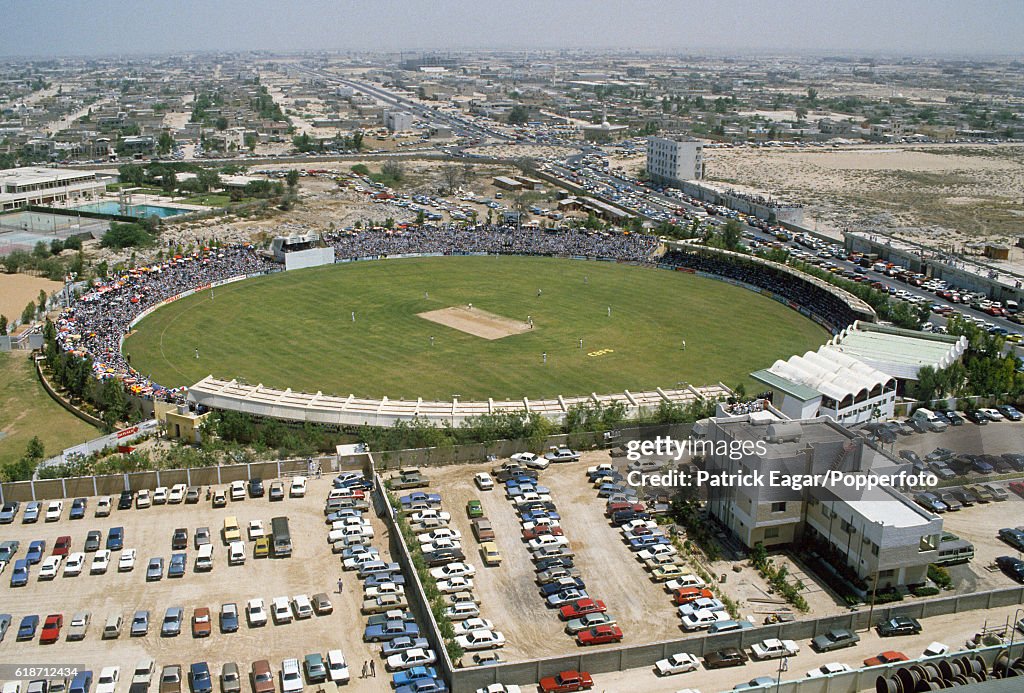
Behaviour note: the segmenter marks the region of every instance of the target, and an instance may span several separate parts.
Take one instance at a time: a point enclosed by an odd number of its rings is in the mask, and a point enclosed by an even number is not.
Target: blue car
[[[4,504],[0,510],[0,524],[7,524],[12,523],[17,513],[20,503],[17,501],[11,501]]]
[[[24,586],[27,584],[29,575],[29,562],[25,559],[19,559],[15,562],[10,579],[10,587],[16,587]]]
[[[529,510],[521,514],[522,522],[534,522],[539,519],[546,518],[552,520],[560,520],[561,518],[559,513],[554,511],[536,510]]]
[[[629,541],[631,551],[639,551],[655,545],[669,544],[670,540],[662,534],[653,534],[634,538]]]
[[[46,540],[37,540],[30,543],[26,556],[28,563],[32,565],[39,563],[41,561],[46,549]]]
[[[207,662],[198,662],[190,665],[188,677],[192,693],[212,693],[213,688],[211,675]]]
[[[68,693],[89,693],[93,678],[92,670],[85,670],[87,671],[82,671],[75,675],[68,689]]]
[[[419,680],[429,680],[438,678],[437,670],[433,667],[426,667],[421,665],[413,667],[407,670],[395,673],[392,677],[392,685],[396,688],[404,685],[408,685]]]
[[[585,589],[585,582],[580,578],[564,578],[554,582],[543,585],[540,589],[542,596],[547,597],[567,589]]]
[[[29,640],[34,638],[40,620],[38,615],[24,616],[20,623],[16,638],[18,641]]]
[[[410,621],[398,619],[389,619],[383,623],[379,623],[367,626],[364,630],[363,640],[366,642],[376,642],[389,641],[398,637],[406,636],[416,638],[419,634],[419,628],[415,621]]]
[[[42,503],[38,501],[31,501],[26,506],[23,516],[22,523],[24,524],[37,522],[42,508]]]
[[[87,505],[87,498],[74,498],[69,514],[69,519],[75,520],[76,519],[84,519]]]
[[[124,527],[118,526],[109,529],[106,541],[106,549],[113,551],[120,550],[123,548],[124,536]]]
[[[426,638],[413,638],[405,636],[401,636],[390,640],[385,643],[382,648],[381,653],[384,658],[409,650],[416,649],[429,649],[430,645]]]
[[[386,583],[393,583],[397,585],[404,585],[406,580],[404,575],[400,573],[391,572],[387,573],[376,573],[368,577],[363,583],[364,589],[368,587],[375,586]]]
[[[414,503],[419,503],[424,502],[433,505],[441,505],[441,495],[436,493],[428,493],[420,491],[416,491],[407,495],[400,497],[399,501],[403,507],[408,506]]]
[[[237,605],[231,604],[235,609],[226,609],[222,607],[219,618],[221,631],[225,633],[234,632],[238,631],[239,627],[239,618],[237,609]]]
[[[187,557],[185,553],[174,553],[171,557],[167,573],[167,577],[170,578],[183,577],[185,573]]]
[[[449,690],[443,680],[435,678],[433,679],[420,679],[412,683],[400,687],[396,689],[396,693],[445,693]]]

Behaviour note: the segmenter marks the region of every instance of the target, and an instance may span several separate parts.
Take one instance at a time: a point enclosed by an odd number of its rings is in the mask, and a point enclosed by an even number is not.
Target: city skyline
[[[772,3],[737,0],[716,4],[711,12],[694,2],[632,2],[627,9],[573,0],[555,5],[529,0],[511,6],[492,2],[465,3],[442,0],[428,5],[397,0],[358,6],[315,0],[284,6],[262,0],[227,0],[214,5],[185,0],[170,5],[147,1],[124,5],[109,2],[62,4],[58,12],[48,3],[1,2],[5,19],[0,35],[4,57],[87,56],[259,50],[276,51],[368,51],[612,49],[663,52],[807,53],[978,56],[1018,56],[1024,49],[1024,3],[1001,0],[970,2],[906,0],[896,8],[883,1],[813,3],[802,0],[782,0]]]

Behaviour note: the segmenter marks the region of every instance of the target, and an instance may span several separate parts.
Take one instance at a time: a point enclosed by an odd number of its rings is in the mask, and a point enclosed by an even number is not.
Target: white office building
[[[398,132],[409,131],[413,129],[413,115],[407,112],[401,111],[385,111],[384,116],[384,123],[386,128],[392,132]]]
[[[669,138],[661,137],[648,137],[646,169],[653,182],[678,186],[684,181],[701,179],[703,175],[703,144],[698,140],[687,137],[678,136]]]
[[[106,190],[105,181],[98,180],[95,172],[43,167],[23,167],[11,169],[0,170],[0,210],[6,211],[20,208],[30,205],[46,205],[71,201],[83,197],[101,194]]]

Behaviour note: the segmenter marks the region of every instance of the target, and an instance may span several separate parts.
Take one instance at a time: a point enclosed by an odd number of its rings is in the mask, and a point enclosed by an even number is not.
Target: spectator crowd
[[[841,329],[857,317],[837,295],[771,267],[694,252],[671,251],[659,259],[654,255],[660,241],[654,236],[642,234],[618,234],[581,230],[557,231],[497,226],[460,227],[450,226],[425,226],[391,230],[354,230],[324,235],[324,240],[334,248],[336,261],[410,254],[434,253],[448,255],[484,253],[596,258],[693,269],[742,282],[771,291],[823,318],[835,329]],[[129,391],[140,396],[172,401],[184,399],[184,388],[169,388],[156,383],[132,366],[130,355],[121,351],[121,342],[138,315],[185,292],[205,288],[213,283],[237,277],[278,271],[282,268],[249,245],[205,249],[150,267],[131,270],[95,284],[56,320],[58,348],[92,358],[96,378],[120,378]]]

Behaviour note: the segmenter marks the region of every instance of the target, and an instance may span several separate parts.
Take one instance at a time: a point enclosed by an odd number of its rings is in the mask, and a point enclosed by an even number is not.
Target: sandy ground
[[[525,332],[530,329],[530,325],[521,321],[511,319],[476,308],[469,304],[469,306],[458,306],[416,314],[421,318],[488,340],[494,340]]]
[[[361,639],[366,619],[358,614],[362,594],[354,574],[346,572],[344,593],[336,594],[340,565],[338,557],[330,552],[321,508],[331,483],[326,479],[310,481],[307,498],[271,503],[265,497],[230,504],[226,509],[212,509],[207,501],[194,505],[166,505],[143,510],[116,511],[108,518],[92,518],[95,499],[90,499],[88,519],[71,522],[66,515],[57,523],[20,524],[20,520],[5,529],[4,538],[20,540],[22,557],[30,541],[45,538],[49,549],[59,535],[72,535],[72,550],[81,550],[88,530],[125,526],[125,546],[138,549],[138,561],[133,573],[116,572],[116,551],[112,569],[107,574],[57,578],[52,582],[38,582],[36,566],[26,587],[13,589],[3,579],[3,610],[14,615],[13,630],[26,614],[64,613],[66,625],[75,611],[90,610],[93,621],[84,641],[68,643],[47,647],[33,641],[15,642],[15,630],[10,631],[0,651],[0,663],[75,664],[90,667],[97,676],[103,666],[120,665],[123,691],[128,689],[123,680],[140,657],[153,656],[158,666],[207,661],[217,677],[224,662],[235,661],[245,676],[254,660],[267,658],[277,674],[283,659],[340,647],[352,670],[351,690],[382,691],[382,662],[377,658],[378,680],[358,680],[362,662],[377,655]],[[238,633],[222,634],[216,626],[216,615],[222,602],[236,602],[243,611],[246,600],[261,596],[268,604],[273,597],[327,592],[334,605],[334,613],[288,624],[249,628],[243,620]],[[268,529],[271,517],[282,514],[289,516],[294,547],[291,559],[252,559],[252,543],[247,541],[248,560],[244,566],[227,566],[226,549],[219,539],[224,516],[235,514],[243,530],[250,519],[261,519]],[[186,526],[192,533],[198,526],[209,526],[214,535],[215,567],[210,573],[193,573],[194,552],[190,542],[187,574],[181,579],[145,582],[145,566],[151,556],[170,557],[172,529]],[[187,620],[179,637],[161,639],[158,628],[166,608],[181,605],[190,620],[194,607],[207,605],[215,615],[215,630],[209,638],[194,640]],[[146,637],[130,638],[126,629],[117,640],[100,640],[100,632],[108,614],[121,613],[128,622],[136,609],[150,609],[150,631]],[[374,517],[375,544],[386,554],[383,525]]]
[[[42,278],[24,274],[0,274],[0,314],[7,316],[9,321],[18,320],[29,301],[38,301],[39,292],[44,291],[48,294],[62,289],[62,283]]]
[[[835,229],[854,228],[872,229],[887,228],[911,239],[950,244],[986,237],[1009,239],[1019,227],[1023,210],[1019,193],[1024,184],[1024,147],[1017,145],[947,145],[890,145],[788,149],[727,148],[706,150],[707,179],[750,192],[754,191],[805,205],[805,222]]]

